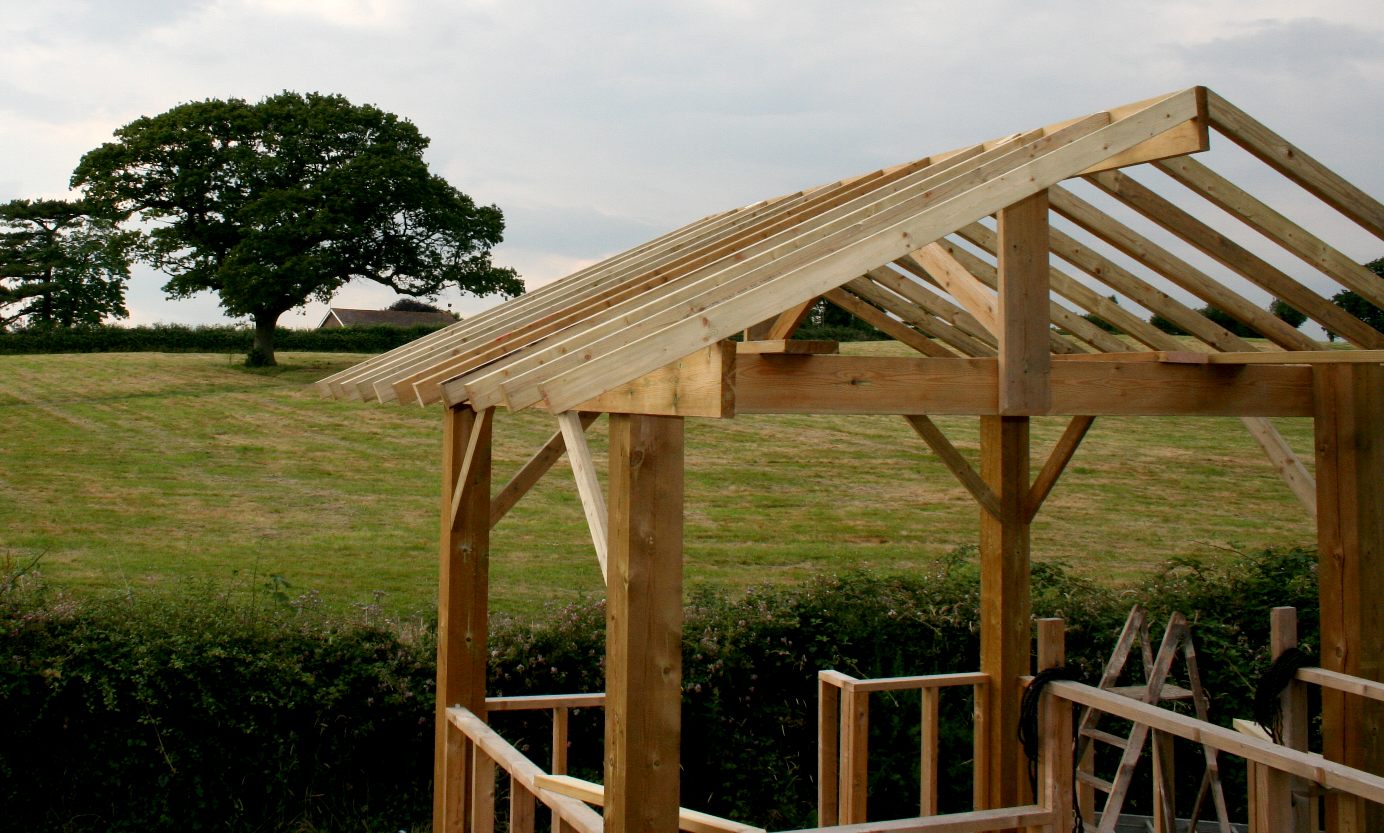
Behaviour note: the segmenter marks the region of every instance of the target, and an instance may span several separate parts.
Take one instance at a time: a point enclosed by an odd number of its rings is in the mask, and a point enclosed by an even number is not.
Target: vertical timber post
[[[985,724],[983,767],[978,767],[975,779],[975,804],[978,809],[1028,804],[1027,776],[1017,738],[1020,698],[1020,677],[1029,673],[1030,641],[1030,541],[1026,502],[1029,479],[1029,417],[987,416],[981,418],[980,440],[982,477],[997,497],[1001,511],[998,518],[982,508],[980,535],[981,593],[981,671],[989,676],[984,712],[979,715]]]
[[[1019,677],[1029,672],[1030,638],[1030,547],[1028,505],[1030,415],[1045,413],[1050,406],[1049,241],[1047,191],[1042,191],[997,212],[999,415],[980,418],[981,476],[998,500],[998,514],[981,509],[980,550],[981,572],[981,669],[990,679],[977,717],[983,727],[977,748],[974,799],[976,808],[993,808],[1028,803],[1027,778],[1016,738],[1020,696]]]
[[[605,830],[614,833],[670,833],[679,827],[682,617],[683,471],[683,422],[680,417],[610,415],[606,702],[605,707]]]
[[[1314,367],[1315,430],[1322,668],[1375,681],[1384,681],[1384,609],[1378,602],[1379,587],[1384,587],[1384,366],[1343,364]],[[1327,690],[1322,691],[1323,756],[1373,773],[1384,773],[1384,711],[1379,703]],[[1350,796],[1332,793],[1326,797],[1326,830],[1330,833],[1384,829],[1382,809]]]
[[[1004,415],[1033,415],[1045,413],[1050,407],[1050,317],[1048,196],[1045,190],[997,212],[998,251],[998,326],[999,410]]]
[[[461,732],[446,720],[445,708],[459,704],[484,719],[487,658],[488,576],[492,409],[479,413],[464,407],[447,409],[444,416],[444,434],[437,648],[436,739],[435,745],[433,830],[443,833],[457,833],[467,828],[466,821],[474,809],[472,782],[478,774],[470,759],[473,751]]]

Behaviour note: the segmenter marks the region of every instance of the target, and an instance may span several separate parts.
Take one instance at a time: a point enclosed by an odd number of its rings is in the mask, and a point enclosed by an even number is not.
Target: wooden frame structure
[[[1384,653],[1384,614],[1366,596],[1384,581],[1384,335],[1123,170],[1142,165],[1239,221],[1245,231],[1304,262],[1317,277],[1384,307],[1384,282],[1327,243],[1194,159],[1216,137],[1238,145],[1350,221],[1384,241],[1384,206],[1210,90],[1194,88],[924,158],[709,216],[480,314],[320,381],[322,394],[343,399],[445,405],[440,596],[436,831],[487,830],[498,750],[484,726],[489,530],[566,450],[571,460],[609,591],[604,817],[563,811],[564,824],[619,832],[676,829],[678,805],[683,420],[760,413],[896,414],[904,417],[976,498],[981,516],[983,701],[977,745],[976,807],[991,809],[998,830],[1021,822],[1001,809],[1032,807],[1014,738],[1021,681],[1029,671],[1029,526],[1093,421],[1103,415],[1209,415],[1241,418],[1318,522],[1322,564],[1324,668],[1379,681]],[[787,340],[820,297],[842,307],[917,351],[917,357],[841,356],[832,345]],[[511,481],[492,496],[490,446],[494,410],[543,408],[557,417],[557,431]],[[1357,703],[1329,701],[1327,758],[1380,772],[1379,713]],[[1081,197],[1068,182],[1081,179],[1214,262],[1231,277],[1223,281]],[[1290,304],[1354,348],[1328,351],[1236,290],[1252,286]],[[981,466],[976,472],[928,417],[941,414],[975,415],[981,422]],[[602,500],[583,434],[600,413],[611,414],[610,499]],[[1030,469],[1029,423],[1037,415],[1069,415],[1071,426],[1035,476]],[[1316,481],[1267,419],[1310,416],[1316,427]],[[1173,296],[1195,297],[1262,333],[1265,343],[1244,340]],[[1115,292],[1188,332],[1175,339],[1109,299]],[[1329,830],[1363,829],[1362,801],[1328,810]],[[554,808],[562,804],[523,763],[510,773]],[[1089,319],[1098,316],[1126,333],[1118,338]],[[1079,230],[1080,240],[1050,223],[1051,217]]]

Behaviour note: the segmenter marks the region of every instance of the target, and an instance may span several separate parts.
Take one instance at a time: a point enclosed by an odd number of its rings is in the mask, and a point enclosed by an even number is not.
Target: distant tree
[[[1258,338],[1262,335],[1256,330],[1240,321],[1217,307],[1208,305],[1198,310],[1203,316],[1232,333],[1243,338]]]
[[[1343,290],[1332,297],[1332,302],[1344,310],[1377,330],[1384,332],[1384,310],[1353,291]],[[1384,258],[1380,258],[1363,265],[1384,280]],[[1328,338],[1333,341],[1337,338],[1334,333],[1327,331]]]
[[[1307,316],[1290,306],[1280,299],[1275,298],[1271,303],[1269,307],[1270,312],[1276,317],[1295,328],[1300,328],[1302,324],[1306,322]]]
[[[422,155],[429,142],[412,123],[373,107],[353,105],[341,96],[285,92],[252,104],[240,99],[202,101],[180,105],[160,115],[135,120],[115,131],[116,139],[84,155],[71,182],[124,216],[139,215],[148,230],[147,260],[170,276],[164,291],[178,298],[213,289],[227,313],[254,319],[254,345],[247,363],[274,364],[273,331],[281,314],[311,299],[328,301],[338,288],[354,278],[372,279],[406,295],[432,296],[449,285],[479,295],[521,293],[523,287],[514,271],[493,266],[489,252],[502,239],[503,217],[498,207],[480,205],[427,169]]]
[[[1178,336],[1184,336],[1189,334],[1186,331],[1169,319],[1159,314],[1154,314],[1149,321],[1151,325],[1160,330],[1171,335]]]
[[[455,316],[455,314],[426,302],[411,298],[400,298],[390,305],[387,309],[393,311],[418,312],[427,312],[446,313]]]
[[[1103,318],[1094,313],[1087,313],[1082,315],[1082,317],[1098,328],[1106,332],[1114,334],[1123,334],[1121,330]],[[1118,305],[1118,298],[1113,294],[1107,297],[1113,303]]]
[[[32,200],[22,199],[0,204],[0,298],[0,329],[18,325],[36,327],[68,327],[99,324],[107,318],[124,318],[128,316],[124,301],[135,234],[118,230],[112,216],[103,216],[86,202],[49,199]]]

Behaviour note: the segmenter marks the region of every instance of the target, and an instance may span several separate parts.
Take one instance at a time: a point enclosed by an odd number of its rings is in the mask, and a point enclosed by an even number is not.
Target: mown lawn
[[[310,383],[364,357],[338,354],[280,354],[280,369],[250,372],[225,355],[140,353],[0,357],[0,558],[23,564],[36,557],[49,580],[80,594],[152,587],[176,590],[188,579],[241,590],[279,590],[336,607],[377,603],[396,616],[424,613],[434,604],[440,411],[320,400]],[[882,417],[759,417],[687,421],[687,582],[732,588],[854,567],[907,571],[976,541],[978,509],[902,419]],[[1157,568],[1167,558],[1190,554],[1213,557],[1226,549],[1311,543],[1314,527],[1238,420],[1230,419],[1099,419],[1034,526],[1035,559],[1066,561],[1079,572],[1116,587]],[[600,589],[599,574],[569,470],[561,463],[493,532],[492,578],[495,610],[535,616],[546,602]],[[496,420],[496,488],[556,427],[549,414],[500,412]],[[976,419],[943,418],[936,420],[973,461],[977,455]],[[1035,419],[1035,468],[1065,426],[1063,419]],[[1310,420],[1278,420],[1279,428],[1299,452],[1311,452]],[[589,432],[599,467],[604,467],[604,421]]]

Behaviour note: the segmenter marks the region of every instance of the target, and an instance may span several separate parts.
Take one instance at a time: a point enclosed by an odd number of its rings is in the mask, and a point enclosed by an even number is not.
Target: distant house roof
[[[317,328],[329,328],[355,326],[390,326],[404,328],[422,326],[445,326],[455,323],[457,319],[451,313],[414,311],[331,308]]]

